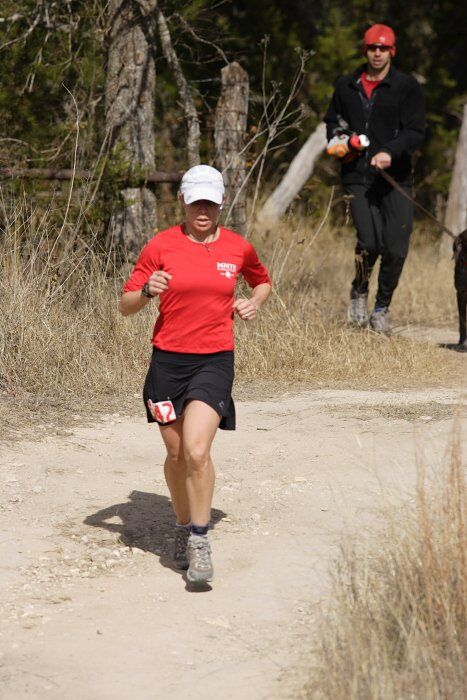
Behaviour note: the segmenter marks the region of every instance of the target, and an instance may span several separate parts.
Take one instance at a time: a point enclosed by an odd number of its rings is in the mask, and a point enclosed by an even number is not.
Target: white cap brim
[[[205,200],[212,202],[218,205],[222,204],[223,198],[223,193],[217,188],[206,185],[198,185],[200,186],[195,186],[183,188],[182,191],[183,197],[185,204],[190,204],[196,201]]]

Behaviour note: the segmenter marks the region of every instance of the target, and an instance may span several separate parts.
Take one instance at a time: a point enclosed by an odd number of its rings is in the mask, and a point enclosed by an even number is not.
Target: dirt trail
[[[0,447],[3,498],[0,513],[0,695],[5,700],[40,698],[92,700],[215,698],[238,700],[300,698],[311,643],[312,621],[328,593],[327,568],[345,531],[364,533],[375,518],[374,508],[409,495],[413,486],[415,443],[433,465],[439,462],[452,427],[452,406],[460,400],[459,391],[441,390],[395,393],[320,390],[258,403],[237,403],[239,429],[234,433],[218,433],[213,452],[218,472],[212,538],[216,576],[211,591],[190,592],[181,574],[171,569],[168,557],[172,517],[160,466],[163,454],[158,434],[139,417],[110,416],[91,427],[62,431],[39,442]]]
[[[397,335],[419,341],[433,343],[443,347],[451,347],[456,346],[459,340],[459,332],[448,328],[444,328],[429,326],[423,326],[412,324],[398,325],[393,328],[393,335]]]

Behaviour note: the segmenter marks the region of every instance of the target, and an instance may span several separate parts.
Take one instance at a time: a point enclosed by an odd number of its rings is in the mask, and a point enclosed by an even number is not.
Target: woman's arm
[[[128,316],[137,313],[152,300],[142,294],[141,290],[124,292],[121,297],[119,305],[119,312],[124,316]]]
[[[256,314],[259,309],[265,302],[269,296],[272,288],[269,283],[261,283],[256,286],[250,299],[240,298],[235,300],[233,305],[234,309],[243,320],[253,320],[256,316]]]
[[[119,311],[124,316],[128,316],[137,313],[151,301],[151,298],[142,294],[140,289],[135,291],[129,291],[122,294],[119,305]],[[148,291],[152,298],[158,296],[168,289],[171,275],[163,270],[157,270],[148,278]]]

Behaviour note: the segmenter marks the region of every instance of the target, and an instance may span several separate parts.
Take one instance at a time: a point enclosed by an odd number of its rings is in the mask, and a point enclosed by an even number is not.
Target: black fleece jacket
[[[373,91],[371,99],[368,99],[361,83],[360,77],[367,65],[359,68],[355,73],[340,77],[336,82],[334,94],[325,117],[328,140],[332,138],[335,128],[340,126],[339,117],[343,119],[355,133],[367,135],[370,141],[369,148],[351,162],[341,165],[341,176],[343,184],[362,184],[371,185],[377,175],[376,169],[370,166],[372,156],[381,151],[389,153],[392,158],[392,164],[388,171],[399,183],[409,185],[412,181],[411,154],[422,141],[425,133],[425,112],[423,95],[419,84],[414,78],[398,71],[391,66],[387,76]]]

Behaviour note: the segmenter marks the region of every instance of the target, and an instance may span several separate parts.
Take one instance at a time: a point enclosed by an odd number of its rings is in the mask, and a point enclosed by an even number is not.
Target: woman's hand
[[[252,299],[239,298],[234,301],[233,307],[242,320],[250,321],[254,319],[259,308],[259,305]]]
[[[120,313],[124,316],[128,316],[137,313],[148,304],[152,301],[147,295],[143,295],[140,289],[135,291],[130,291],[123,293],[120,300],[119,309]],[[164,270],[156,270],[150,277],[147,282],[149,294],[153,297],[160,295],[168,289],[170,280],[172,276]]]
[[[156,270],[150,277],[148,281],[148,286],[149,292],[152,296],[156,296],[161,294],[167,290],[169,286],[169,282],[173,277],[167,272],[163,270]]]

